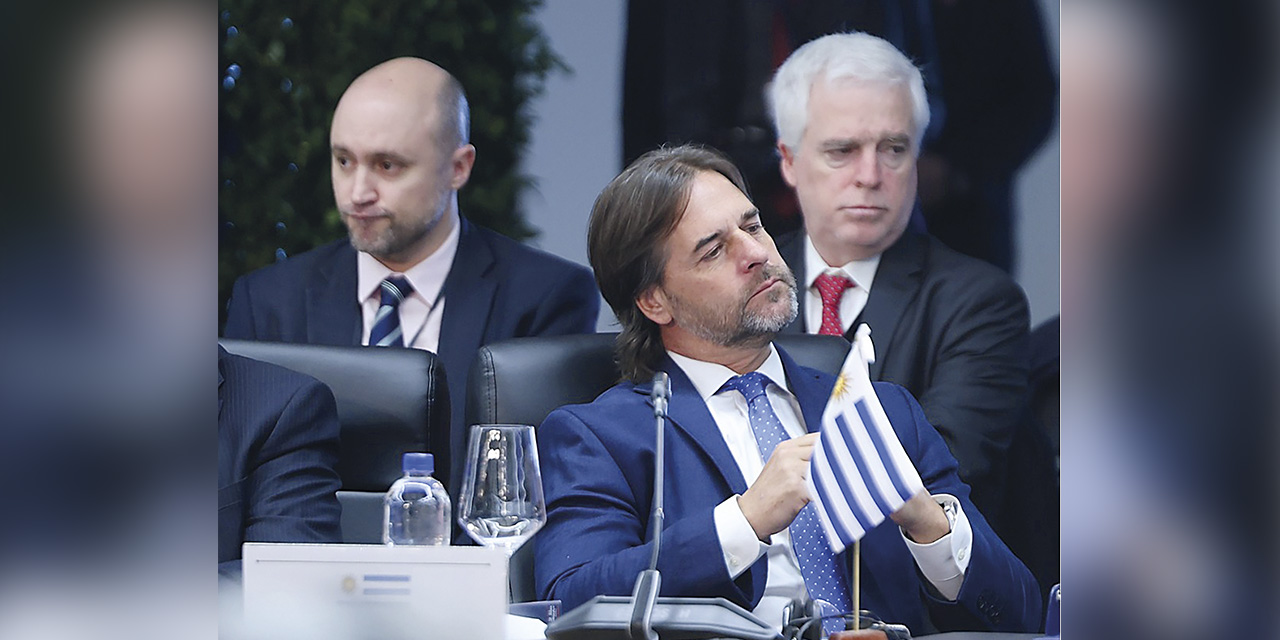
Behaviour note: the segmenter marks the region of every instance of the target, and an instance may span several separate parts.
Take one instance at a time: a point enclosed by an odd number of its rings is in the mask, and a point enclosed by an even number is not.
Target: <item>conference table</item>
[[[1042,633],[1012,633],[990,632],[950,632],[921,636],[912,636],[917,640],[1034,640],[1046,637]],[[509,622],[506,640],[538,640],[545,637],[539,633],[539,628],[546,628],[539,621],[511,616]]]

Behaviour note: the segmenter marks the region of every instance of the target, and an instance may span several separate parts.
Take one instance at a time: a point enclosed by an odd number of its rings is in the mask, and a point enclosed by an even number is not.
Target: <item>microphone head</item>
[[[660,371],[654,374],[652,382],[651,399],[654,409],[655,416],[660,418],[665,417],[670,393],[670,386],[668,374]]]
[[[667,373],[662,371],[657,371],[654,375],[652,382],[652,397],[655,398],[669,399],[670,395],[669,377]]]

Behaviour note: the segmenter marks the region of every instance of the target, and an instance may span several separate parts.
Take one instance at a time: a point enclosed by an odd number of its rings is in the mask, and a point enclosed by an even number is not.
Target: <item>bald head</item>
[[[408,118],[427,127],[432,138],[447,152],[469,143],[469,109],[461,84],[446,70],[422,58],[402,57],[383,62],[360,75],[347,88],[339,102],[334,116],[335,124],[340,116],[351,115],[345,113],[376,103],[401,118]]]
[[[380,64],[361,75],[348,87],[335,110],[330,133],[332,183],[336,202],[355,248],[368,253],[395,271],[403,271],[434,253],[455,226],[457,215],[457,191],[468,181],[476,149],[467,142],[467,105],[460,85],[448,72],[429,62],[415,58],[399,58]]]

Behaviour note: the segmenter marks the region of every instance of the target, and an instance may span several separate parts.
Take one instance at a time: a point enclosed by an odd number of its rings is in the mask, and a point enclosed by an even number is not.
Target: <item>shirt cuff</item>
[[[723,559],[731,581],[743,573],[768,551],[769,545],[760,541],[740,508],[737,495],[732,495],[713,510],[714,523],[723,554]]]
[[[943,598],[953,602],[960,592],[965,574],[971,558],[973,534],[970,523],[957,498],[946,493],[931,496],[939,505],[943,506],[950,523],[951,532],[935,541],[927,544],[913,542],[900,527],[900,533],[921,572]]]

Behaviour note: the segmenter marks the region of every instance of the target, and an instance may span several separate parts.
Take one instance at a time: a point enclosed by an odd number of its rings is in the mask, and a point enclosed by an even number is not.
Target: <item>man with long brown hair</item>
[[[587,405],[567,406],[552,413],[538,430],[549,519],[537,538],[536,581],[542,595],[572,608],[596,595],[627,595],[653,551],[646,541],[655,455],[648,378],[657,370],[670,375],[671,393],[666,440],[665,544],[658,562],[664,595],[724,597],[781,626],[785,607],[797,600],[815,600],[824,614],[850,611],[850,557],[833,554],[819,532],[805,485],[809,460],[834,377],[796,364],[772,339],[797,313],[796,284],[748,197],[737,169],[716,151],[686,146],[654,151],[640,158],[606,187],[595,202],[589,226],[589,255],[600,289],[622,324],[616,354],[625,380]],[[903,506],[863,539],[863,604],[884,619],[907,624],[916,634],[938,629],[1032,630],[1039,625],[1040,599],[1035,580],[994,533],[970,500],[946,445],[904,388],[877,382],[877,395],[926,488]]]

